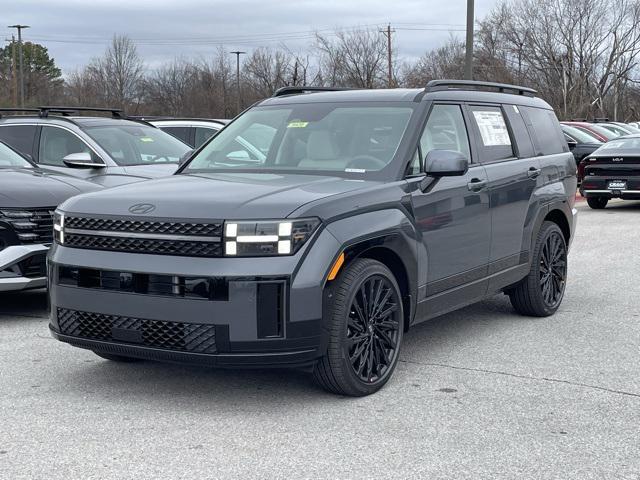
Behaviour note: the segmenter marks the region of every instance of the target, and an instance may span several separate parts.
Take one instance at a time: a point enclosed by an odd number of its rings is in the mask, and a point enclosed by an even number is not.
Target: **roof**
[[[108,117],[92,116],[71,116],[51,115],[47,117],[41,117],[38,115],[13,115],[0,117],[0,124],[22,124],[27,123],[31,124],[35,123],[40,124],[51,124],[69,126],[69,123],[80,128],[98,126],[121,125],[125,124],[140,125],[141,123],[147,125],[146,122],[141,122],[124,118],[122,119]]]
[[[426,92],[424,88],[407,89],[399,88],[397,89],[361,89],[326,91],[315,91],[308,93],[293,94],[267,98],[257,104],[261,106],[296,104],[352,102],[409,102],[414,103],[429,100],[446,101],[466,101],[503,103],[552,109],[545,101],[537,97],[471,89],[450,89]]]

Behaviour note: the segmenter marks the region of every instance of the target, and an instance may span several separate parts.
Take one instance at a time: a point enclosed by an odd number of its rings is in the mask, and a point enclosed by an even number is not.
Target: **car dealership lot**
[[[229,371],[151,363],[115,364],[54,341],[48,334],[45,295],[40,292],[0,295],[0,478],[415,478],[640,478],[640,323],[637,242],[640,223],[640,202],[614,202],[604,211],[593,211],[580,202],[578,228],[570,259],[570,276],[565,299],[557,315],[549,318],[524,318],[515,314],[506,296],[500,296],[414,328],[406,337],[397,373],[384,390],[365,398],[340,398],[322,392],[305,373],[282,371]]]

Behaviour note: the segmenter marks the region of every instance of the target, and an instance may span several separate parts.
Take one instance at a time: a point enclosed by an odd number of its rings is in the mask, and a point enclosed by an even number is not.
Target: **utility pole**
[[[18,93],[17,70],[16,47],[15,37],[16,36],[12,35],[11,43],[12,49],[12,77],[11,86],[13,105],[14,107],[18,107]]]
[[[8,26],[8,28],[13,28],[17,29],[18,33],[18,46],[19,62],[20,84],[20,107],[24,108],[24,78],[23,61],[23,57],[22,38],[21,31],[24,29],[31,28],[27,25],[23,25],[18,24],[14,25]]]
[[[230,53],[236,55],[236,76],[237,98],[237,109],[236,114],[239,114],[241,110],[240,86],[240,55],[247,53],[243,51],[231,51]]]
[[[388,88],[392,88],[394,83],[393,81],[392,58],[392,33],[396,31],[392,29],[389,23],[385,30],[379,30],[386,36],[387,40],[388,69]]]
[[[466,36],[466,44],[465,63],[464,74],[465,80],[473,80],[473,52],[474,30],[474,0],[467,0],[467,13]]]

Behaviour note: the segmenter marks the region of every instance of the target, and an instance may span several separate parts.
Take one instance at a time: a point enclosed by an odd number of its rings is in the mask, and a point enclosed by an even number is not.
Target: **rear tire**
[[[401,293],[393,274],[385,265],[375,260],[363,258],[355,260],[345,268],[329,287],[330,303],[324,318],[329,339],[326,353],[315,365],[313,373],[316,382],[327,391],[341,395],[356,396],[363,396],[371,394],[382,388],[390,378],[397,364],[403,336],[404,315]]]
[[[587,197],[587,202],[590,208],[595,209],[604,209],[608,203],[609,199],[605,197]]]
[[[507,293],[513,306],[517,312],[523,315],[541,317],[550,316],[556,312],[562,301],[566,284],[567,270],[567,248],[564,236],[558,225],[552,222],[545,221],[542,225],[538,234],[534,248],[531,265],[530,272],[523,280]]]
[[[141,359],[111,354],[98,351],[93,351],[96,355],[104,359],[111,361],[122,363],[133,363],[142,361]]]

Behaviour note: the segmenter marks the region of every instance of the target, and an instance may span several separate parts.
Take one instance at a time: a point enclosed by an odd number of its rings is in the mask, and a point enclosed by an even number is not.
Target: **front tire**
[[[313,374],[317,383],[329,392],[351,396],[362,396],[372,394],[384,386],[391,376],[397,364],[403,336],[403,309],[401,293],[393,273],[383,264],[375,260],[365,258],[355,260],[345,268],[329,288],[330,302],[325,318],[329,339],[326,353],[315,365]]]
[[[563,234],[558,225],[552,222],[546,221],[542,225],[535,243],[530,271],[528,275],[517,285],[507,292],[513,306],[517,312],[523,315],[541,317],[550,316],[556,312],[562,301],[566,284],[567,272],[567,245]]]
[[[590,208],[595,209],[604,209],[608,203],[608,198],[604,197],[587,197],[587,202]]]

